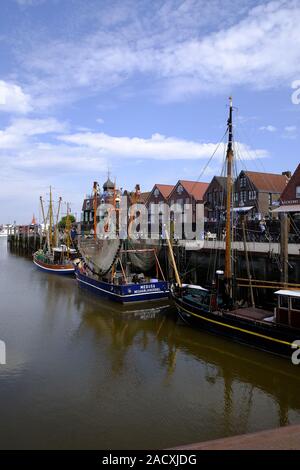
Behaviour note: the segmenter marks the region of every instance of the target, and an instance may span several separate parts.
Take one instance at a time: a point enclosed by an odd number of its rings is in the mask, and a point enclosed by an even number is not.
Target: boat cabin
[[[276,310],[276,322],[291,327],[300,328],[300,291],[294,290],[279,290],[274,294],[278,296],[278,302]]]

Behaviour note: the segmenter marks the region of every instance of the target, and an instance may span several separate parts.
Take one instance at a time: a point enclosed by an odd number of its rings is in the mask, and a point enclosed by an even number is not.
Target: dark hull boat
[[[233,270],[234,264],[231,243],[234,235],[233,210],[232,203],[234,155],[233,149],[232,101],[230,97],[228,125],[228,142],[226,156],[226,181],[225,240],[225,267],[216,271],[215,276],[211,281],[210,288],[205,289],[197,285],[182,284],[175,262],[170,241],[168,240],[169,247],[176,278],[176,287],[172,288],[172,294],[180,318],[190,325],[266,351],[280,355],[291,359],[294,351],[298,356],[300,345],[294,341],[300,340],[300,291],[294,290],[280,290],[276,292],[278,303],[274,313],[256,308],[251,279],[252,279],[247,250],[247,245],[245,219],[241,218],[244,237],[245,256],[250,292],[250,301],[245,309],[240,306],[246,299],[238,299],[234,283],[235,276]],[[214,267],[218,261],[216,257]],[[286,280],[282,285],[287,285]]]
[[[208,291],[199,289],[199,286],[187,286],[184,292],[178,295],[173,294],[178,313],[181,319],[190,326],[205,330],[212,333],[223,336],[235,341],[269,352],[290,358],[296,346],[293,346],[293,342],[300,338],[300,311],[285,309],[279,306],[282,302],[282,298],[296,299],[297,301],[300,297],[300,292],[286,291],[278,291],[278,306],[274,317],[271,312],[261,309],[249,307],[225,311],[219,310],[210,310],[210,302],[213,294]],[[201,293],[201,302],[206,301],[206,306],[198,302]],[[290,315],[290,322],[282,323],[289,318]],[[291,321],[293,326],[290,325]]]
[[[75,273],[77,281],[79,282],[80,286],[87,288],[97,294],[119,303],[142,302],[169,298],[169,290],[168,281],[150,280],[150,282],[132,283],[123,284],[119,285],[101,280],[95,279],[76,269]]]

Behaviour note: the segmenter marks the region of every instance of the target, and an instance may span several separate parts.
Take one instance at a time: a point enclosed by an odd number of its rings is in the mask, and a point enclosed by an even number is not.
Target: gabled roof
[[[296,185],[300,185],[300,163],[294,172],[288,183],[281,193],[280,200],[285,201],[283,200],[290,199],[287,197],[286,199],[286,195],[288,191],[291,186],[293,187],[294,183]]]
[[[214,176],[211,181],[208,185],[207,189],[205,191],[204,195],[206,194],[209,188],[212,184],[215,181],[219,182],[218,183],[225,192],[226,190],[227,178],[223,176]]]
[[[147,203],[146,202],[151,193],[149,192],[141,192],[140,195],[139,202],[143,203]]]
[[[174,190],[180,183],[185,190],[185,191],[197,201],[203,200],[203,197],[205,192],[209,185],[209,183],[203,182],[192,181],[184,180],[179,180],[175,186],[174,185]]]
[[[242,171],[250,180],[256,188],[258,190],[264,192],[277,193],[281,194],[284,189],[289,181],[286,175],[260,172],[246,171]]]
[[[154,188],[153,189],[156,187],[160,192],[165,199],[167,199],[169,196],[174,187],[173,185],[161,184],[155,184]]]

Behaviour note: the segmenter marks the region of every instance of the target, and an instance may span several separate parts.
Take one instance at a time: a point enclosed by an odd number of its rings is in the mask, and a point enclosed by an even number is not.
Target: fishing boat
[[[116,223],[118,234],[119,207],[119,196],[114,183],[108,180],[104,185],[105,195],[99,198],[98,185],[94,182],[94,220],[93,239],[80,239],[79,250],[82,258],[75,261],[75,274],[79,285],[111,300],[121,303],[153,301],[169,298],[169,285],[161,268],[155,248],[147,248],[139,243],[137,249],[130,240],[130,228],[128,232],[128,239],[124,240],[119,237],[108,239],[105,234],[108,230],[108,224]],[[103,235],[97,235],[97,212],[99,199],[111,203],[115,217],[108,216]],[[155,276],[146,273],[154,269],[155,265]],[[98,218],[102,218],[100,206]],[[128,221],[129,228],[132,216],[130,215]],[[139,266],[136,270],[134,266]]]
[[[8,231],[10,226],[8,225],[1,225],[0,228],[0,237],[7,237],[8,235]]]
[[[183,284],[179,275],[169,238],[167,238],[175,274],[176,282],[171,289],[173,298],[180,318],[188,325],[208,331],[268,352],[291,358],[293,351],[299,347],[294,341],[300,339],[300,291],[288,288],[276,290],[277,305],[273,312],[255,307],[250,271],[247,263],[247,269],[251,294],[251,300],[247,305],[242,307],[241,299],[236,298],[234,286],[234,277],[232,267],[232,250],[231,245],[233,212],[232,207],[232,173],[234,158],[233,143],[232,101],[230,97],[228,125],[227,129],[228,137],[226,156],[226,187],[227,191],[226,206],[225,261],[225,269],[217,270],[211,283],[208,287],[192,284]]]
[[[44,271],[45,271],[57,274],[74,274],[75,268],[72,260],[77,256],[77,251],[74,249],[68,248],[64,245],[60,245],[62,246],[53,248],[51,252],[44,251],[43,249],[39,250],[33,254],[33,261],[36,266]]]
[[[67,212],[65,234],[66,244],[62,244],[58,245],[59,238],[58,229],[58,222],[61,204],[61,198],[59,198],[57,214],[56,215],[56,223],[53,225],[53,212],[52,191],[50,186],[50,202],[47,217],[45,215],[44,207],[42,197],[40,199],[44,227],[46,231],[46,241],[45,246],[37,251],[33,255],[33,262],[41,270],[51,273],[67,275],[74,275],[75,269],[73,262],[77,255],[77,250],[70,247],[71,242],[70,229],[69,205],[67,205]]]

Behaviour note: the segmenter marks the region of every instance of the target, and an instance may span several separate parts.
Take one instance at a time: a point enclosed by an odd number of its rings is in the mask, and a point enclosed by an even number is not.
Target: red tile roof
[[[191,181],[183,180],[179,180],[179,182],[187,192],[187,193],[195,198],[195,200],[199,201],[203,200],[203,197],[205,192],[209,185],[209,183],[203,182]]]
[[[293,174],[288,183],[282,192],[280,198],[281,201],[297,199],[295,194],[294,191],[296,189],[296,185],[300,185],[300,164],[299,164]]]
[[[257,190],[267,192],[277,193],[281,194],[287,184],[289,180],[286,175],[278,174],[266,173],[262,172],[244,171],[245,174],[251,181],[257,189]]]
[[[174,187],[173,185],[161,184],[155,184],[155,188],[156,186],[160,192],[165,199],[167,199]]]

